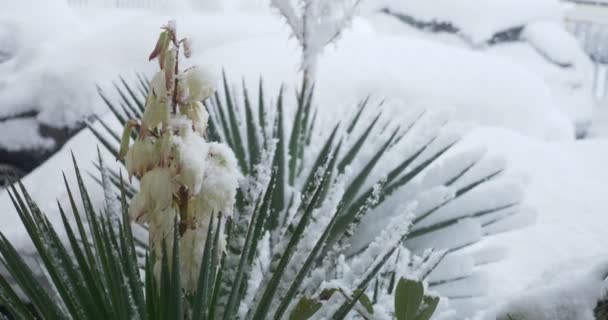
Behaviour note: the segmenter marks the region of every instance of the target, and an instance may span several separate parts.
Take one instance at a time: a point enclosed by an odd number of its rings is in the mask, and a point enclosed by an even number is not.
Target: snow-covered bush
[[[295,100],[287,99],[281,90],[272,107],[260,81],[257,97],[252,97],[243,83],[242,92],[232,89],[224,76],[223,95],[217,92],[207,103],[209,110],[209,138],[227,143],[235,152],[238,164],[246,179],[242,182],[237,204],[237,226],[245,234],[247,218],[241,219],[238,213],[256,205],[254,200],[260,189],[260,181],[269,181],[271,171],[276,175],[276,186],[263,229],[258,231],[265,239],[256,250],[272,258],[268,262],[262,257],[252,257],[250,262],[262,267],[262,271],[272,271],[285,245],[283,239],[294,231],[297,220],[306,218],[313,229],[305,234],[293,260],[285,266],[289,271],[303,263],[313,244],[326,237],[318,254],[328,255],[324,262],[302,274],[284,275],[288,279],[295,276],[306,285],[299,294],[315,295],[322,284],[344,287],[356,280],[356,276],[346,273],[343,269],[364,274],[370,263],[385,253],[392,268],[380,270],[374,298],[380,304],[391,299],[381,298],[392,293],[392,286],[383,284],[391,274],[428,279],[431,287],[448,297],[459,298],[483,295],[483,276],[474,272],[474,266],[492,261],[485,253],[463,253],[486,235],[506,230],[519,224],[521,191],[518,184],[499,177],[505,167],[502,162],[484,157],[483,151],[475,150],[448,158],[444,156],[459,138],[458,130],[452,125],[443,126],[444,119],[418,110],[411,110],[399,119],[409,119],[404,123],[395,121],[393,116],[367,99],[340,119],[317,119],[318,110],[313,102],[314,90],[306,79]],[[121,106],[103,98],[123,126],[129,117],[142,114],[145,110],[140,92],[146,95],[150,87],[144,80],[135,86],[124,84],[118,95],[122,97]],[[110,134],[90,127],[104,145],[113,153],[117,153],[118,134],[109,129],[113,126],[100,121]],[[263,272],[252,283],[246,297],[256,303],[255,289],[269,283]],[[302,213],[318,188],[322,188],[313,217],[305,217]],[[228,252],[243,252],[244,239],[236,237],[228,246]],[[281,305],[271,312],[283,313],[290,305]],[[289,289],[290,295],[298,292],[298,287]],[[114,172],[114,180],[119,182],[119,174]],[[324,176],[324,185],[317,185]],[[246,312],[247,303],[240,312]]]
[[[322,304],[313,316],[343,318],[374,312],[375,318],[386,319],[394,317],[393,299],[395,278],[403,277],[426,280],[430,290],[455,298],[479,294],[479,289],[467,280],[479,281],[473,266],[491,261],[492,257],[473,251],[474,258],[463,251],[486,235],[506,230],[516,222],[521,194],[518,187],[498,178],[503,169],[502,163],[484,158],[483,152],[473,151],[445,157],[459,137],[456,129],[434,115],[412,110],[405,124],[368,99],[339,119],[318,119],[313,97],[315,91],[305,84],[292,104],[281,91],[271,104],[261,85],[254,104],[244,84],[242,94],[230,88],[225,77],[223,90],[204,102],[209,111],[207,139],[226,143],[237,157],[233,162],[226,156],[216,158],[218,168],[237,166],[244,175],[232,207],[229,195],[232,189],[222,187],[223,180],[200,163],[215,154],[203,138],[208,118],[200,101],[208,94],[196,95],[206,83],[188,75],[197,69],[179,73],[178,52],[168,50],[167,46],[183,44],[164,34],[152,57],[158,57],[164,71],[150,82],[124,86],[120,107],[106,100],[119,122],[126,127],[122,137],[100,120],[107,133],[91,128],[108,150],[124,161],[130,174],[141,178],[139,188],[125,186],[120,173],[99,166],[103,174],[101,181],[107,192],[107,216],[97,216],[78,172],[79,186],[89,230],[85,229],[77,207],[71,200],[77,220],[77,236],[66,217],[64,223],[70,244],[69,251],[25,191],[12,188],[13,200],[56,289],[53,293],[33,289],[32,277],[21,276],[30,271],[14,254],[14,249],[8,241],[0,242],[0,251],[11,274],[39,313],[51,318],[62,311],[76,317],[104,314],[113,318],[232,318],[282,318],[294,313],[302,303]],[[136,270],[138,255],[128,222],[129,214],[142,222],[149,222],[151,255],[139,258],[144,261],[145,287]],[[13,314],[31,319],[31,313],[18,300],[14,289],[4,284],[0,296]],[[192,199],[202,199],[206,222],[191,224],[189,208]],[[109,181],[119,188],[122,205],[110,205],[114,198]],[[173,201],[179,204],[172,214],[161,214]],[[195,233],[188,245],[182,239],[194,225]],[[342,294],[325,297],[327,290],[338,290]],[[48,303],[54,293],[60,298],[58,304]],[[82,278],[90,280],[91,286],[82,287]],[[127,209],[127,198],[131,198],[131,210]],[[217,222],[213,212],[222,212]],[[131,131],[139,125],[139,135]],[[129,147],[130,137],[137,140]],[[92,235],[93,241],[81,241]],[[175,32],[172,25],[165,32]]]
[[[502,0],[483,1],[475,0],[439,1],[430,4],[423,0],[385,0],[369,3],[367,11],[383,13],[371,13],[370,18],[375,21],[379,28],[386,29],[393,33],[405,33],[412,37],[428,39],[458,47],[462,47],[485,53],[522,66],[544,81],[551,90],[553,97],[552,105],[569,117],[576,127],[578,138],[583,136],[587,133],[595,104],[592,93],[592,63],[574,37],[567,32],[563,24],[564,16],[563,4],[556,0],[537,0],[532,3],[528,1]],[[479,14],[478,18],[470,19],[469,8],[475,8]]]
[[[276,168],[275,194],[270,205],[272,214],[266,217],[264,244],[258,251],[271,258],[271,252],[282,249],[284,237],[292,228],[290,224],[301,216],[298,210],[310,195],[320,172],[327,172],[330,190],[322,193],[320,202],[324,203],[315,219],[314,229],[306,233],[306,239],[302,241],[303,250],[310,250],[320,235],[319,225],[327,222],[329,212],[337,212],[338,217],[330,241],[338,244],[336,256],[344,254],[344,262],[359,269],[364,263],[359,256],[368,250],[378,250],[386,246],[376,247],[379,235],[393,237],[402,234],[406,245],[400,249],[400,258],[392,257],[390,263],[397,270],[382,270],[381,275],[389,276],[391,272],[427,279],[432,290],[454,299],[451,304],[458,306],[467,297],[483,295],[483,275],[475,272],[475,266],[493,261],[497,252],[479,251],[472,246],[484,237],[520,225],[519,218],[528,212],[520,210],[521,190],[518,183],[501,176],[504,166],[500,159],[485,158],[483,150],[473,150],[445,157],[459,137],[457,128],[444,124],[444,119],[421,110],[410,110],[407,123],[396,122],[389,111],[369,100],[362,103],[341,119],[316,119],[317,109],[312,100],[313,91],[304,96],[301,91],[293,103],[281,92],[276,98],[268,97],[261,83],[253,96],[246,86],[236,92],[225,78],[223,89],[206,102],[209,109],[209,138],[227,143],[235,152],[240,169],[247,176],[241,191],[259,189],[260,174],[266,176]],[[138,92],[149,90],[146,81],[125,87],[121,91],[123,98],[122,105],[107,101],[119,121],[129,113],[141,114],[144,102]],[[326,261],[322,278],[311,272],[308,292],[314,293],[322,279],[331,279],[332,269],[342,261],[338,258],[336,262]],[[440,259],[444,255],[444,259],[428,277],[428,271],[412,272],[408,266],[410,259],[421,262]],[[91,127],[108,149],[118,153],[119,133],[110,134]],[[227,248],[241,253],[240,240]],[[259,256],[258,265],[268,270],[268,262]],[[414,220],[410,234],[405,234],[410,218]],[[114,124],[101,121],[103,126],[111,128]],[[241,204],[237,216],[247,205]],[[118,173],[113,173],[114,180],[119,181]],[[252,198],[243,193],[241,199]],[[388,301],[392,299],[374,299],[378,301]],[[423,258],[414,258],[419,253]]]
[[[360,254],[349,253],[345,250],[360,217],[379,203],[391,188],[411,178],[397,170],[355,201],[355,192],[344,191],[346,186],[360,188],[365,181],[347,186],[343,170],[356,159],[365,138],[358,147],[350,147],[350,159],[337,162],[339,149],[331,142],[345,139],[336,128],[309,172],[303,192],[286,189],[286,181],[295,179],[303,159],[288,161],[283,152],[263,149],[250,146],[249,151],[263,151],[247,159],[258,162],[254,170],[247,166],[243,145],[230,140],[231,148],[218,143],[207,143],[203,137],[209,117],[202,103],[213,91],[195,66],[180,72],[180,47],[186,58],[191,54],[187,39],[179,40],[175,35],[175,25],[171,23],[165,27],[151,58],[158,58],[162,70],[150,84],[146,101],[137,107],[129,106],[135,119],[126,120],[122,137],[114,136],[121,148],[112,150],[119,160],[123,159],[130,176],[140,178],[139,190],[127,201],[128,189],[121,177],[112,176],[100,158],[101,182],[106,193],[104,215],[99,215],[89,197],[75,159],[78,186],[84,209],[82,215],[66,182],[76,223],[71,223],[59,203],[69,248],[21,184],[10,188],[11,198],[45,268],[53,290],[42,289],[32,270],[19,256],[15,248],[4,236],[0,237],[0,252],[3,264],[14,279],[19,290],[12,289],[5,277],[0,277],[0,302],[19,319],[47,318],[178,319],[236,318],[262,319],[300,316],[298,306],[314,299],[322,305],[312,316],[341,319],[369,312],[382,319],[393,318],[392,283],[398,275],[425,278],[444,255],[426,251],[418,259],[401,245],[410,229],[413,211],[407,211],[397,217]],[[293,152],[305,145],[293,139],[305,139],[310,131],[308,118],[303,115],[313,105],[310,96],[301,95],[299,119],[305,125],[296,131],[288,149]],[[131,227],[130,220],[147,223],[150,237],[145,255],[138,251]],[[250,173],[236,196],[237,164],[231,149],[236,147],[241,171]],[[390,136],[378,136],[387,148],[398,142],[406,132],[396,127]],[[217,106],[212,112],[229,112],[231,124],[235,125],[234,109]],[[433,312],[439,299],[428,297],[424,313]],[[342,294],[323,297],[321,289],[337,289]],[[354,131],[363,111],[363,105],[347,131]],[[261,131],[250,131],[252,142],[267,136]],[[22,292],[35,308],[29,310],[17,294]],[[282,102],[278,102],[278,127],[283,125]],[[111,182],[114,177],[121,194],[115,194]],[[220,127],[209,132],[210,138],[217,137]],[[425,146],[405,164],[412,162],[425,150]],[[370,174],[374,165],[368,165],[368,169],[360,173]],[[372,292],[376,305],[370,305]],[[379,122],[377,117],[368,132]]]

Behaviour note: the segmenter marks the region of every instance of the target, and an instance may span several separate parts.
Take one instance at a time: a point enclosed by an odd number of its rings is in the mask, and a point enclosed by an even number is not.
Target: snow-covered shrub
[[[241,92],[231,88],[225,76],[222,95],[218,92],[205,104],[209,110],[209,139],[227,143],[235,153],[240,170],[245,174],[237,199],[234,230],[229,236],[226,264],[240,267],[239,254],[249,251],[248,266],[256,273],[233,276],[248,284],[243,288],[240,315],[249,314],[251,304],[258,306],[253,316],[270,313],[280,317],[294,305],[292,300],[278,300],[283,296],[320,300],[320,290],[330,288],[345,290],[354,283],[361,293],[375,279],[374,290],[368,289],[377,303],[375,307],[389,315],[391,309],[383,305],[392,293],[391,279],[402,276],[429,280],[430,287],[449,297],[459,298],[482,294],[480,276],[474,273],[475,264],[493,260],[484,253],[474,253],[475,258],[462,252],[485,235],[503,231],[517,224],[521,193],[518,185],[498,178],[503,169],[502,162],[488,159],[478,150],[458,154],[446,159],[445,155],[459,138],[459,132],[436,116],[412,110],[404,123],[395,121],[391,114],[367,99],[340,119],[317,119],[317,109],[313,102],[314,91],[305,71],[312,64],[303,63],[305,80],[294,102],[286,98],[282,90],[271,105],[260,81],[257,99],[252,99],[244,83]],[[136,86],[123,85],[121,107],[105,99],[118,121],[124,125],[130,117],[145,113],[145,104],[138,93],[147,94],[151,86],[143,80]],[[252,219],[247,210],[258,207],[257,197],[269,180],[274,188],[265,215],[250,248],[245,248],[247,227]],[[91,129],[111,152],[117,153],[118,135],[101,121],[110,134]],[[238,299],[232,295],[226,303],[231,307]],[[330,306],[319,311],[323,315],[334,311]],[[279,295],[268,298],[268,290]],[[119,174],[114,172],[114,180],[119,182]],[[318,50],[328,43],[320,41]],[[336,312],[345,313],[341,306]]]
[[[246,148],[260,153],[245,160],[243,145],[232,141],[230,147],[217,143],[207,143],[203,136],[209,118],[201,101],[214,92],[194,66],[181,73],[179,67],[180,47],[187,58],[190,54],[187,40],[177,40],[174,23],[165,27],[151,58],[158,58],[162,70],[150,84],[145,103],[124,109],[133,111],[134,119],[122,118],[125,127],[122,137],[112,135],[121,148],[110,150],[126,165],[129,176],[140,178],[139,191],[129,193],[121,176],[112,175],[100,158],[101,182],[106,193],[104,215],[99,214],[92,203],[74,159],[84,215],[79,209],[66,181],[75,223],[71,222],[59,204],[67,239],[63,239],[21,185],[10,187],[11,198],[45,268],[52,290],[43,289],[10,242],[2,235],[0,241],[2,263],[14,279],[19,290],[13,289],[5,278],[0,277],[0,301],[16,318],[147,319],[231,319],[235,318],[262,319],[300,316],[296,307],[300,302],[314,299],[323,306],[310,316],[342,319],[369,312],[381,319],[391,319],[395,313],[391,303],[393,280],[403,274],[424,279],[445,253],[424,252],[419,259],[402,246],[410,227],[414,211],[407,211],[392,220],[361,253],[349,253],[345,250],[360,217],[379,203],[396,182],[407,178],[398,170],[383,179],[358,201],[344,187],[363,187],[364,179],[360,183],[347,185],[343,170],[356,160],[367,134],[358,147],[350,147],[350,159],[338,162],[339,149],[331,141],[345,139],[337,127],[322,149],[301,193],[286,184],[303,160],[289,161],[274,143],[268,140],[269,149]],[[150,238],[145,255],[138,251],[130,223],[147,222]],[[388,148],[393,147],[405,134],[397,125],[389,136],[376,136]],[[240,169],[248,174],[235,198],[236,171],[237,163],[231,150],[238,147]],[[301,95],[298,121],[308,120],[303,114],[313,105],[310,96]],[[293,139],[305,139],[311,128],[306,129],[295,133],[289,148],[292,152],[304,145]],[[228,111],[233,130],[238,130],[234,110],[217,105],[213,112]],[[320,293],[328,288],[342,292],[324,300]],[[363,113],[363,105],[347,131],[353,132]],[[30,309],[22,302],[17,292],[23,293],[35,308]],[[278,127],[283,125],[282,102],[278,102]],[[250,130],[252,142],[267,136]],[[219,137],[219,126],[209,132],[209,138]],[[117,183],[120,194],[113,193],[112,180]],[[371,174],[373,165],[361,173]],[[254,170],[246,165],[256,163]],[[371,293],[376,304],[371,306]],[[380,117],[371,123],[373,128]]]
[[[278,9],[281,14],[292,31],[292,35],[296,38],[302,50],[301,67],[305,81],[311,82],[314,81],[314,74],[318,57],[322,52],[325,46],[337,40],[341,35],[344,29],[351,21],[357,11],[360,0],[319,1],[315,0],[270,0],[270,4],[274,7]]]
[[[261,83],[253,96],[245,85],[238,93],[225,78],[223,88],[205,103],[210,113],[208,137],[212,140],[223,141],[234,150],[240,169],[245,175],[237,203],[236,218],[248,218],[241,213],[254,204],[251,194],[260,189],[260,181],[269,181],[271,172],[275,174],[274,195],[259,239],[258,256],[252,258],[259,271],[256,278],[247,283],[256,289],[272,266],[268,260],[282,250],[297,221],[302,218],[301,210],[310,199],[321,177],[326,176],[326,190],[319,195],[317,213],[308,221],[312,224],[301,241],[293,261],[285,268],[292,270],[301,263],[322,234],[322,230],[334,213],[336,218],[323,252],[329,254],[326,259],[316,258],[319,269],[306,274],[301,293],[313,298],[322,283],[346,272],[365,272],[369,258],[393,248],[389,243],[400,243],[399,254],[389,258],[390,268],[383,268],[378,279],[375,301],[392,301],[385,296],[390,286],[382,283],[393,274],[427,280],[431,290],[452,298],[455,305],[465,297],[483,295],[483,275],[475,272],[475,266],[491,262],[501,255],[487,250],[478,251],[472,246],[486,236],[518,226],[523,213],[520,209],[521,191],[519,184],[501,176],[505,164],[499,159],[485,157],[483,150],[472,150],[447,156],[459,138],[458,128],[445,124],[440,116],[411,109],[408,123],[395,122],[389,111],[369,100],[364,101],[341,119],[316,119],[317,108],[312,100],[314,91],[297,95],[293,106],[282,92],[275,98],[268,97]],[[107,102],[119,121],[125,121],[127,113],[141,114],[144,102],[138,92],[147,92],[148,84],[142,81],[135,85],[127,85],[121,90],[122,104]],[[112,124],[101,121],[111,134],[90,127],[110,151],[118,153],[119,134],[111,130]],[[243,239],[235,239],[228,252],[241,252]],[[113,172],[113,180],[119,181],[118,172]],[[424,268],[417,271],[411,269],[411,265]]]
[[[566,31],[563,23],[564,18],[563,4],[555,0],[537,0],[532,5],[529,1],[509,0],[496,0],[490,1],[468,0],[438,1],[431,4],[423,0],[388,0],[369,3],[370,18],[374,20],[379,27],[392,33],[405,34],[413,38],[423,38],[452,46],[470,49],[501,60],[516,64],[530,71],[532,76],[543,80],[553,97],[551,104],[571,120],[575,126],[577,138],[584,137],[588,132],[591,118],[596,104],[593,100],[592,89],[593,68],[590,60],[574,37]],[[480,18],[470,19],[470,8],[474,8],[479,12]]]

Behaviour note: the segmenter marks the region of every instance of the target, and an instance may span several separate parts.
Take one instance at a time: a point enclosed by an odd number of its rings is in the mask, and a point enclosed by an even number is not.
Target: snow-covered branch
[[[304,74],[305,80],[309,80],[313,79],[318,56],[326,45],[336,41],[341,35],[344,29],[348,27],[356,13],[361,0],[271,0],[271,5],[279,10],[280,14],[284,17],[288,25],[292,30],[292,34],[298,41],[302,49],[302,55],[301,68]]]

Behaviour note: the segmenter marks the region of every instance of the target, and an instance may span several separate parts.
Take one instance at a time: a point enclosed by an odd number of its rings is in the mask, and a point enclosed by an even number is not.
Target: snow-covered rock
[[[430,2],[423,0],[381,0],[366,4],[366,10],[371,11],[383,8],[389,8],[394,11],[412,16],[419,20],[429,22],[447,22],[452,24],[466,37],[476,44],[488,41],[497,33],[518,26],[523,26],[530,22],[541,20],[559,20],[563,13],[562,4],[557,0],[439,0]],[[475,13],[474,19],[471,15],[473,9]]]
[[[62,170],[65,173],[78,204],[81,205],[72,162],[71,156],[72,151],[77,160],[92,200],[96,204],[101,204],[104,198],[103,190],[86,172],[94,173],[98,172],[94,165],[97,161],[97,143],[90,143],[96,140],[95,136],[87,129],[80,132],[64,145],[62,149],[21,180],[30,194],[43,212],[48,213],[49,220],[55,225],[61,225],[61,218],[58,213],[57,200],[61,203],[67,211],[71,212],[68,198],[68,194],[63,182]],[[34,253],[34,249],[5,189],[0,191],[0,210],[7,213],[0,225],[0,230],[21,253],[28,254]],[[111,164],[115,162],[107,155],[104,163]],[[101,145],[100,150],[104,151]]]
[[[401,34],[435,41],[459,47],[491,54],[518,64],[536,74],[549,86],[556,107],[567,115],[576,126],[578,137],[587,134],[592,113],[596,105],[592,91],[592,63],[574,37],[566,31],[563,21],[565,12],[563,4],[555,0],[527,1],[516,1],[494,0],[486,1],[470,0],[442,1],[430,4],[419,0],[387,0],[373,5],[376,11],[372,10],[367,15],[377,29],[394,34]],[[475,19],[471,19],[469,13],[472,7],[478,12]],[[378,9],[388,10],[383,13],[378,13]]]

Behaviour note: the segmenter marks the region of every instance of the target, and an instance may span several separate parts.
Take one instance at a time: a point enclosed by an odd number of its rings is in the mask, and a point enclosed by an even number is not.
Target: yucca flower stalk
[[[187,58],[192,54],[188,38],[177,40],[175,22],[169,22],[164,28],[155,47],[149,58],[158,60],[160,69],[153,77],[141,119],[133,119],[127,122],[124,128],[118,160],[124,159],[130,178],[134,176],[140,179],[140,190],[131,200],[129,211],[132,220],[139,223],[147,223],[149,228],[149,245],[152,252],[155,277],[160,281],[160,271],[165,248],[166,254],[171,255],[174,224],[179,223],[177,238],[180,242],[180,269],[183,289],[188,293],[192,292],[197,281],[210,218],[216,213],[222,220],[232,215],[239,175],[235,157],[231,149],[224,144],[207,142],[204,137],[208,123],[208,113],[202,102],[214,93],[213,85],[206,74],[194,65],[182,71],[180,67],[180,57]],[[129,147],[132,131],[137,128],[135,142]],[[224,247],[222,238],[220,248]]]

